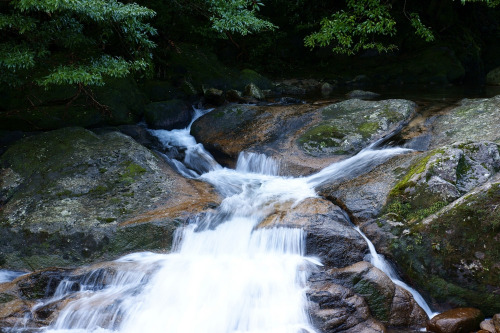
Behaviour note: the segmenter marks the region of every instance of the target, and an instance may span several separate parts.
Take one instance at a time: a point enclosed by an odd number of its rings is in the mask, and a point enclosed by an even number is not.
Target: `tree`
[[[320,23],[320,30],[309,35],[305,39],[305,45],[311,48],[318,46],[323,47],[332,45],[333,52],[343,54],[353,54],[362,50],[375,49],[379,52],[385,52],[393,50],[397,48],[395,44],[386,41],[391,38],[382,38],[387,36],[391,37],[395,35],[397,31],[396,26],[396,21],[393,14],[393,4],[387,1],[379,0],[346,0],[347,9],[333,13],[331,16],[323,18]],[[422,23],[420,16],[417,12],[407,12],[407,1],[404,0],[402,12],[409,23],[413,28],[415,34],[428,42],[434,40],[434,35],[431,29]],[[462,4],[469,2],[481,2],[489,6],[493,7],[499,4],[500,0],[461,0]]]
[[[34,84],[47,87],[51,85],[103,85],[105,77],[124,77],[132,72],[145,71],[151,63],[151,50],[155,45],[150,39],[157,31],[145,21],[155,15],[154,11],[135,4],[124,4],[114,0],[13,0],[0,3],[0,83],[15,86],[27,84]]]

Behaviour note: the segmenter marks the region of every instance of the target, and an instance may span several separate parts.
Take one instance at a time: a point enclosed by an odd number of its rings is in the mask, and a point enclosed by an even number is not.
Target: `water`
[[[90,332],[153,333],[158,332],[181,333],[315,333],[306,311],[307,300],[305,295],[306,283],[312,267],[319,261],[305,256],[305,236],[303,230],[287,228],[256,229],[257,225],[280,204],[290,202],[294,205],[306,198],[316,197],[315,188],[325,182],[339,181],[366,172],[390,157],[408,151],[400,148],[379,150],[367,149],[352,158],[333,165],[312,176],[299,178],[279,177],[279,163],[263,155],[241,152],[235,169],[222,168],[189,134],[191,123],[186,129],[169,131],[160,130],[150,131],[158,137],[165,147],[165,159],[184,176],[203,180],[212,184],[225,199],[214,212],[205,214],[189,225],[176,231],[173,251],[169,254],[139,253],[126,256],[107,266],[76,274],[61,283],[53,297],[34,307],[33,312],[52,304],[71,300],[59,314],[56,320],[45,332],[69,333]],[[196,110],[195,119],[204,113],[200,110]]]
[[[354,227],[366,241],[370,251],[370,260],[371,264],[382,271],[397,285],[405,289],[411,293],[414,299],[421,308],[425,311],[427,315],[430,319],[439,313],[432,311],[429,306],[419,292],[414,289],[401,280],[396,272],[390,263],[381,255],[377,253],[375,248],[373,244],[360,229],[359,227]]]
[[[9,282],[22,275],[27,274],[23,272],[12,271],[0,269],[0,283]]]

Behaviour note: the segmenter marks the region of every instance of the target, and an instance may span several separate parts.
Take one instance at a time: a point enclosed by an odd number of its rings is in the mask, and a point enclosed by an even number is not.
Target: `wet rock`
[[[498,67],[494,69],[487,73],[486,78],[486,83],[489,85],[500,85],[500,67]]]
[[[380,97],[380,94],[374,93],[374,92],[359,90],[353,90],[347,94],[347,97],[351,99],[361,99],[365,100],[374,99]]]
[[[492,319],[492,322],[495,328],[497,333],[499,333],[500,331],[500,314],[495,314]]]
[[[457,308],[437,315],[430,320],[427,326],[428,331],[436,333],[466,333],[478,330],[480,322],[484,319],[484,316],[480,310],[472,308]]]
[[[367,262],[359,262],[355,264],[341,269],[332,269],[325,272],[327,280],[351,289],[361,296],[365,299],[374,318],[389,326],[398,327],[424,327],[428,319],[426,314],[418,305],[409,292],[394,284],[387,275]]]
[[[361,260],[367,250],[366,243],[359,233],[355,231],[342,210],[326,200],[317,198],[308,198],[298,204],[294,208],[287,205],[279,208],[279,211],[267,217],[259,226],[261,228],[282,227],[301,228],[306,232],[306,254],[312,256],[318,256],[323,264],[329,267],[345,267]]]
[[[307,293],[309,301],[309,311],[314,326],[325,333],[344,332],[354,333],[361,332],[369,333],[386,332],[385,326],[370,315],[370,310],[365,300],[353,291],[340,285],[325,281],[318,280],[310,283]]]
[[[357,153],[370,143],[394,131],[408,121],[414,114],[417,106],[412,102],[404,100],[363,101],[358,99],[353,99],[331,105],[318,110],[322,115],[323,121],[309,128],[298,140],[299,146],[308,154],[314,156],[326,156]]]
[[[253,84],[263,90],[268,90],[273,88],[273,83],[267,78],[253,70],[249,69],[243,69],[240,73],[237,80],[236,89],[240,90],[244,90],[245,87],[250,84]]]
[[[169,101],[155,102],[147,105],[145,109],[145,119],[149,127],[156,129],[164,129],[168,130],[175,129],[184,128],[189,125],[192,114],[192,110],[182,100],[171,100]]]
[[[492,321],[493,320],[483,320],[480,324],[481,331],[482,330],[491,333],[496,333],[496,330],[494,325]]]
[[[249,83],[245,88],[245,90],[244,95],[249,97],[254,98],[258,100],[263,100],[265,97],[264,93],[262,92],[258,86],[252,83]]]
[[[203,210],[210,200],[217,198],[208,185],[186,180],[174,172],[159,158],[129,137],[117,132],[113,132],[97,135],[82,128],[66,128],[23,139],[12,146],[0,158],[0,174],[12,175],[2,181],[0,190],[4,203],[0,212],[0,267],[16,269],[33,269],[54,266],[73,266],[99,259],[113,258],[121,254],[140,249],[168,249],[171,243],[173,230],[195,212]]]
[[[500,118],[497,116],[500,111],[500,96],[487,99],[481,99],[463,100],[460,106],[443,115],[436,117],[432,125],[432,131],[433,137],[431,141],[431,149],[437,148],[458,142],[476,141],[490,141],[500,143],[500,131],[498,131],[500,124]]]

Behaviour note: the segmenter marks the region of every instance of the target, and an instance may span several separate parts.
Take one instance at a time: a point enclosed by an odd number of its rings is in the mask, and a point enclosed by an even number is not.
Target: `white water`
[[[403,153],[405,149],[395,148],[378,151],[367,149],[351,159],[335,164],[312,176],[301,178],[279,177],[279,164],[260,154],[241,153],[235,170],[223,168],[189,134],[191,123],[186,129],[169,131],[152,131],[166,147],[184,152],[183,160],[168,159],[179,172],[187,177],[198,178],[213,184],[225,199],[216,212],[204,215],[194,223],[177,231],[173,252],[169,254],[137,253],[118,259],[111,269],[102,269],[88,274],[82,279],[69,279],[61,283],[54,297],[36,306],[34,310],[64,298],[73,297],[75,288],[80,290],[77,297],[61,311],[55,323],[44,331],[62,333],[98,332],[149,333],[291,333],[316,332],[310,323],[306,310],[305,289],[311,266],[318,263],[315,259],[304,257],[304,234],[302,230],[285,228],[255,229],[262,219],[274,211],[276,205],[286,202],[297,203],[306,198],[316,196],[314,188],[325,182],[351,177],[367,171],[392,156]]]
[[[25,274],[25,273],[13,271],[5,270],[0,269],[0,283],[9,282],[22,275]]]
[[[382,271],[396,284],[410,292],[417,303],[426,313],[430,319],[439,313],[432,311],[429,306],[419,292],[405,283],[406,282],[401,281],[398,275],[390,263],[381,255],[377,253],[375,248],[373,244],[360,229],[358,226],[354,228],[366,241],[370,251],[371,264]]]

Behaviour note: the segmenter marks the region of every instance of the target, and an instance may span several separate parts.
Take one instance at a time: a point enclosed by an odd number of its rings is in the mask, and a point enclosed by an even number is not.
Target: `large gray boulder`
[[[82,128],[65,128],[23,139],[12,146],[0,157],[0,202],[2,206],[0,210],[0,268],[35,269],[52,266],[72,266],[99,259],[113,258],[121,254],[142,249],[168,250],[172,241],[172,235],[177,225],[193,214],[218,201],[208,185],[186,180],[178,175],[162,160],[127,136],[117,132],[109,132],[99,136]]]

